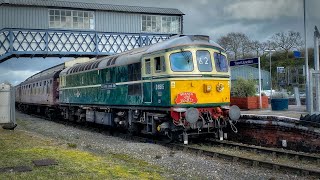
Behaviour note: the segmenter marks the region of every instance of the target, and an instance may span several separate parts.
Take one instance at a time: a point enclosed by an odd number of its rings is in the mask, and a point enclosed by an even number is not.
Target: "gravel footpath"
[[[239,179],[297,179],[308,179],[308,177],[303,177],[291,174],[286,174],[261,168],[254,168],[238,163],[234,163],[217,158],[213,158],[202,156],[198,156],[180,151],[173,151],[168,148],[155,144],[135,142],[130,141],[116,137],[110,136],[96,132],[92,132],[88,130],[84,130],[77,128],[37,118],[18,112],[16,114],[17,119],[24,121],[19,125],[18,123],[17,129],[32,132],[67,143],[72,143],[77,144],[77,148],[96,153],[113,153],[126,154],[137,159],[143,160],[151,164],[156,165],[169,170],[162,176],[166,179],[228,179],[232,180]]]

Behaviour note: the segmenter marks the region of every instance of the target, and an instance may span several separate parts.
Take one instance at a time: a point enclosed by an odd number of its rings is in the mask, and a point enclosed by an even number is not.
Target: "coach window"
[[[36,83],[36,94],[40,94],[40,92],[39,83]]]
[[[196,55],[197,63],[199,71],[204,72],[211,72],[212,70],[212,64],[209,51],[204,50],[200,50],[196,52]]]
[[[146,59],[145,62],[145,74],[151,74],[151,63],[150,59]]]
[[[179,52],[171,54],[170,57],[171,70],[175,72],[189,72],[193,71],[194,68],[193,63],[192,53],[189,51],[181,51],[183,52]]]
[[[218,53],[215,52],[214,55],[214,59],[217,72],[228,72],[228,65],[227,61],[226,56],[222,55],[224,54]]]
[[[43,84],[44,84],[43,87],[43,93],[45,94],[49,93],[48,92],[47,88],[48,89],[46,82],[48,81],[44,81]]]
[[[159,57],[154,58],[155,70],[156,73],[158,73],[166,71],[165,65],[165,61],[163,56]]]

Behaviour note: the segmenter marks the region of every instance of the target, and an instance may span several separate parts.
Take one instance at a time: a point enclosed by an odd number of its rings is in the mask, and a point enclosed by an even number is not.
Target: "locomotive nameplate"
[[[181,92],[183,93],[179,93],[176,98],[175,101],[176,104],[196,104],[198,101],[196,94],[192,92]]]
[[[105,83],[107,84],[102,84],[101,87],[101,89],[105,90],[114,89],[116,88],[116,84],[114,83]]]

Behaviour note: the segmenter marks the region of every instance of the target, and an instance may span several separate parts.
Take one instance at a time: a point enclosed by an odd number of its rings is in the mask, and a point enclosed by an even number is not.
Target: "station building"
[[[231,81],[234,82],[239,78],[248,79],[252,79],[256,81],[257,82],[257,86],[258,88],[259,76],[259,69],[251,66],[247,66],[246,65],[242,66],[235,66],[231,67]],[[261,70],[261,86],[262,90],[265,90],[270,89],[270,75],[269,71]]]
[[[166,39],[173,35],[183,33],[183,14],[180,10],[171,8],[144,7],[109,4],[88,3],[72,1],[42,0],[0,0],[0,59],[7,59],[11,56],[22,56],[26,55],[35,56],[51,56],[55,54],[64,55],[106,55],[121,52],[146,45],[152,44]]]
[[[44,29],[91,30],[105,32],[115,32],[138,33],[179,34],[183,32],[182,26],[183,18],[183,13],[177,9],[167,8],[143,7],[105,4],[85,3],[81,2],[46,0],[0,0],[0,29],[7,28]]]

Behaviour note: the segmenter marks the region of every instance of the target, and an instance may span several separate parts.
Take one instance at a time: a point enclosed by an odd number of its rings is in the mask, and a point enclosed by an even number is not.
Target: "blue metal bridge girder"
[[[131,33],[122,33],[106,32],[88,31],[66,30],[59,30],[49,29],[45,30],[33,29],[2,29],[0,32],[0,63],[12,57],[57,57],[55,56],[64,57],[93,56],[109,55],[122,52],[136,48],[153,44],[163,41],[170,38],[173,34],[153,34]]]

